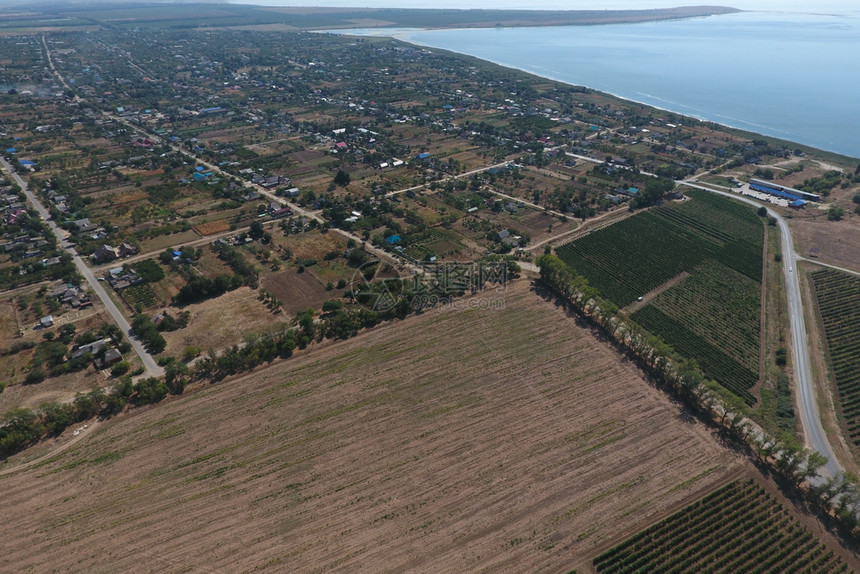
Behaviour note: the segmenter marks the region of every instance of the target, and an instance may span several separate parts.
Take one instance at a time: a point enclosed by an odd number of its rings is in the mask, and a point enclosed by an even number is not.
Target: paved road
[[[223,170],[217,165],[202,159],[182,148],[164,141],[160,137],[121,117],[110,115],[111,119],[121,123],[144,135],[156,144],[165,143],[175,152],[184,156],[197,164],[205,166],[208,170],[226,177],[234,177],[230,173]],[[296,215],[315,220],[322,224],[328,223],[318,212],[290,203],[285,198],[278,196],[270,190],[254,183],[242,180],[242,184],[244,188],[250,189],[272,201],[291,208]],[[339,228],[332,228],[332,231],[355,241],[359,245],[364,245],[365,250],[397,267],[410,269],[414,274],[423,271],[408,261],[400,259],[391,254],[364,241],[364,239],[353,233]],[[214,239],[213,235],[210,239]]]
[[[771,209],[767,207],[769,215],[776,218],[782,233],[785,276],[791,325],[794,361],[802,423],[807,444],[829,458],[824,470],[833,477],[840,469],[822,427],[815,397],[809,359],[808,348],[800,288],[797,274],[793,270],[796,266],[796,256],[789,227],[783,218]],[[759,202],[731,193],[718,191],[708,187],[697,185],[688,181],[678,181],[677,183],[731,197],[755,206],[761,206]],[[200,160],[182,149],[172,146],[175,150],[205,165],[214,171],[221,172],[219,167]],[[93,289],[98,293],[106,295],[103,300],[108,308],[116,308],[96,281]],[[65,80],[53,66],[50,56],[50,52],[43,36],[43,41],[52,70],[65,86]],[[281,203],[286,202],[259,186],[254,186],[265,196]],[[599,163],[605,163],[600,160],[567,152],[566,155],[588,161]],[[320,215],[293,207],[300,214],[320,220]],[[386,259],[392,259],[389,254],[371,247],[370,249]],[[76,264],[80,263],[79,268],[84,267],[91,278],[92,274],[75,253]],[[117,310],[115,318],[124,329],[125,320]],[[122,118],[113,118],[142,131],[140,126],[133,126]],[[457,177],[462,177],[488,169],[481,168]],[[159,142],[160,138],[153,134],[149,134],[152,141]],[[655,176],[653,173],[641,172],[646,175]],[[144,352],[140,358],[150,357]],[[408,190],[401,190],[393,193],[402,193]],[[349,237],[353,234],[343,233]]]
[[[164,371],[146,350],[140,341],[130,336],[131,326],[90,269],[73,248],[67,248],[68,253],[72,256],[73,261],[81,275],[85,278],[91,289],[99,298],[116,323],[127,336],[131,345],[140,358],[145,368],[145,376],[162,376]],[[65,245],[67,234],[50,219],[50,214],[33,192],[29,189],[27,184],[12,168],[6,160],[0,157],[0,163],[8,170],[22,190],[30,203],[52,231],[60,245]]]
[[[786,221],[776,212],[766,206],[769,215],[775,218],[781,229],[783,261],[792,339],[793,357],[799,407],[806,444],[828,458],[828,462],[824,469],[826,474],[834,476],[842,470],[831,448],[822,426],[814,388],[814,383],[811,371],[801,293],[796,263],[797,257],[795,253],[791,233]],[[760,208],[762,203],[740,195],[716,190],[687,181],[678,181],[676,183],[726,196]]]
[[[815,265],[821,266],[836,270],[849,274],[860,277],[860,272],[842,267],[830,264],[824,263],[816,259],[812,259],[804,257],[798,255],[796,258],[797,260],[804,261],[811,263]]]

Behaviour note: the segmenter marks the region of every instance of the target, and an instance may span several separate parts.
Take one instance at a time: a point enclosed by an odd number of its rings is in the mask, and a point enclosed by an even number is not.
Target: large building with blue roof
[[[751,189],[758,191],[793,202],[800,200],[805,202],[809,201],[820,202],[820,196],[815,194],[785,186],[781,186],[767,181],[752,178],[748,181]]]

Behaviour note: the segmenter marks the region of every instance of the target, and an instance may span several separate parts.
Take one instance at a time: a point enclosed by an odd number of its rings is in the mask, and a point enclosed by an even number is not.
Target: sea
[[[860,158],[860,11],[839,14],[819,14],[776,12],[746,12],[693,19],[614,25],[431,30],[409,29],[371,29],[338,31],[355,35],[392,36],[414,44],[466,54],[570,84],[584,86],[666,110],[850,156]]]

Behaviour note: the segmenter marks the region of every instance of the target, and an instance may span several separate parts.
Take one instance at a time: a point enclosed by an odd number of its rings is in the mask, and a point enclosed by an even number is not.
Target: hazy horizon
[[[525,2],[521,0],[495,0],[491,3],[484,0],[174,0],[83,0],[51,0],[36,3],[36,6],[50,4],[75,4],[84,8],[88,5],[98,4],[147,3],[160,4],[219,3],[270,6],[367,8],[458,9],[475,9],[572,10],[610,10],[670,8],[682,6],[724,6],[751,11],[764,11],[841,14],[860,17],[860,4],[852,0],[822,0],[817,2],[808,0],[587,0],[539,0],[535,2]],[[32,4],[24,0],[0,0],[0,6],[24,7]]]
[[[819,2],[810,2],[810,0],[713,0],[709,1],[681,0],[540,0],[536,2],[527,3],[522,0],[495,0],[491,3],[479,0],[404,0],[400,1],[386,0],[227,0],[232,4],[246,4],[266,6],[288,6],[398,8],[410,8],[429,9],[434,8],[457,9],[514,9],[537,10],[650,9],[686,6],[727,6],[743,10],[814,13],[853,14],[860,14],[860,5],[852,0],[823,0]]]

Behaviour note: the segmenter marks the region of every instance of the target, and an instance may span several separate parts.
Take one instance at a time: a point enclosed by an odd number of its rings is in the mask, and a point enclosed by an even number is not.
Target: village
[[[288,37],[253,37],[224,32],[205,40],[171,37],[169,32],[125,32],[122,44],[104,30],[97,37],[63,36],[13,38],[26,55],[1,71],[5,82],[23,86],[38,81],[46,90],[21,90],[9,100],[10,110],[37,103],[41,121],[32,126],[7,118],[1,128],[5,161],[27,174],[29,185],[64,234],[57,242],[8,177],[3,182],[5,284],[14,287],[52,278],[81,291],[61,302],[84,310],[99,301],[76,276],[67,249],[82,257],[106,285],[129,322],[140,312],[153,318],[185,297],[192,277],[236,276],[216,293],[262,284],[295,314],[306,301],[319,310],[327,299],[344,297],[332,286],[348,284],[354,264],[346,255],[357,246],[398,266],[473,261],[490,256],[510,257],[527,266],[552,237],[566,237],[592,218],[619,218],[650,202],[646,188],[656,179],[673,180],[707,168],[719,184],[721,171],[802,157],[802,152],[723,132],[669,113],[657,114],[588,90],[495,73],[476,61],[454,69],[430,51],[381,39],[353,39],[347,52],[336,37],[302,34]],[[174,354],[215,343],[189,333]],[[224,42],[241,47],[227,60],[210,58]],[[46,56],[63,74],[36,70]],[[425,78],[427,69],[448,81],[435,87]],[[298,292],[280,282],[301,276]],[[41,329],[50,328],[50,315],[35,317]],[[139,265],[155,258],[155,268],[140,274]],[[170,58],[158,56],[167,45]]]

